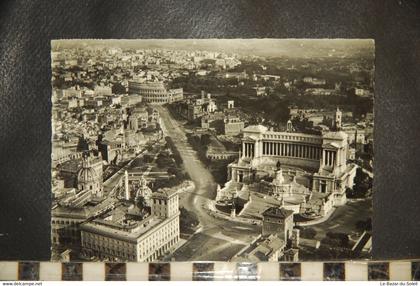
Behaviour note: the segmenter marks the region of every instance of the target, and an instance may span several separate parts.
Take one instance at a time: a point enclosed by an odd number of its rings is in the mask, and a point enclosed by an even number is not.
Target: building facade
[[[263,215],[262,228],[262,236],[268,236],[273,234],[276,235],[286,243],[290,239],[292,238],[293,228],[294,224],[293,219],[293,211],[288,210],[281,208],[272,207],[264,211]]]
[[[240,120],[240,118],[236,116],[226,116],[224,120],[224,134],[226,135],[235,136],[241,133],[244,128],[244,122]]]
[[[348,148],[347,134],[339,130],[325,132],[320,135],[316,135],[293,132],[277,132],[269,130],[265,126],[259,125],[256,126],[249,126],[243,130],[242,149],[241,157],[238,162],[234,162],[228,166],[228,178],[236,182],[252,182],[267,175],[270,167],[274,167],[278,161],[283,166],[285,166],[306,172],[312,175],[312,183],[311,190],[315,192],[326,193],[333,193],[335,205],[344,204],[346,200],[345,191],[347,187],[352,188],[357,166],[353,164],[347,164]],[[335,125],[340,127],[340,122]]]
[[[81,242],[83,255],[87,257],[96,257],[102,260],[117,261],[127,261],[148,262],[156,260],[163,256],[173,249],[178,242],[180,233],[179,224],[179,216],[178,195],[176,191],[169,189],[163,189],[152,194],[152,205],[150,215],[138,214],[136,216],[143,215],[142,219],[133,219],[134,211],[127,210],[119,219],[117,213],[115,216],[111,215],[103,219],[96,219],[81,225]]]

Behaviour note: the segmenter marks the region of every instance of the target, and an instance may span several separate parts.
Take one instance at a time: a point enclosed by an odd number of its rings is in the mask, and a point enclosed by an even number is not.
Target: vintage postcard
[[[52,40],[52,191],[51,226],[52,260],[69,261],[151,262],[156,261],[302,261],[370,258],[372,245],[372,220],[374,60],[374,40],[342,39],[241,39],[89,40]]]

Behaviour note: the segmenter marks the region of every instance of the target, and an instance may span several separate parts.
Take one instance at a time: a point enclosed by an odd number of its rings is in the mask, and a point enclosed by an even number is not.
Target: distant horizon
[[[129,49],[165,49],[195,51],[197,50],[204,51],[230,53],[244,55],[252,55],[266,57],[278,57],[282,56],[297,57],[317,56],[340,55],[344,54],[349,55],[362,52],[373,56],[375,46],[373,39],[271,39],[267,38],[259,39],[252,39],[74,39],[52,40],[51,43],[52,50],[66,48],[89,47],[102,47]]]

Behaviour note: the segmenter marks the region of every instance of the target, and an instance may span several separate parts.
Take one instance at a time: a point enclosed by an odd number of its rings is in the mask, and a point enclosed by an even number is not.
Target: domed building
[[[139,187],[136,193],[136,195],[135,200],[137,201],[142,197],[144,202],[146,206],[150,206],[152,205],[152,201],[151,199],[152,195],[152,191],[147,185],[147,181],[143,175],[142,175],[139,182]]]
[[[92,194],[102,198],[103,192],[103,183],[102,178],[95,170],[90,161],[90,157],[85,157],[82,162],[82,167],[79,171],[77,175],[77,186],[79,192],[89,190]]]

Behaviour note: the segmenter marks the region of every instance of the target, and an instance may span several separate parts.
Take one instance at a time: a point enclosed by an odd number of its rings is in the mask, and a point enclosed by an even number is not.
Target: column
[[[266,142],[263,142],[263,155],[267,154],[266,153]]]
[[[255,141],[253,144],[253,157],[257,157],[258,155],[258,141]]]
[[[340,162],[341,156],[341,149],[340,149],[336,151],[335,156],[336,163],[337,167],[339,165],[341,165],[341,160]]]

